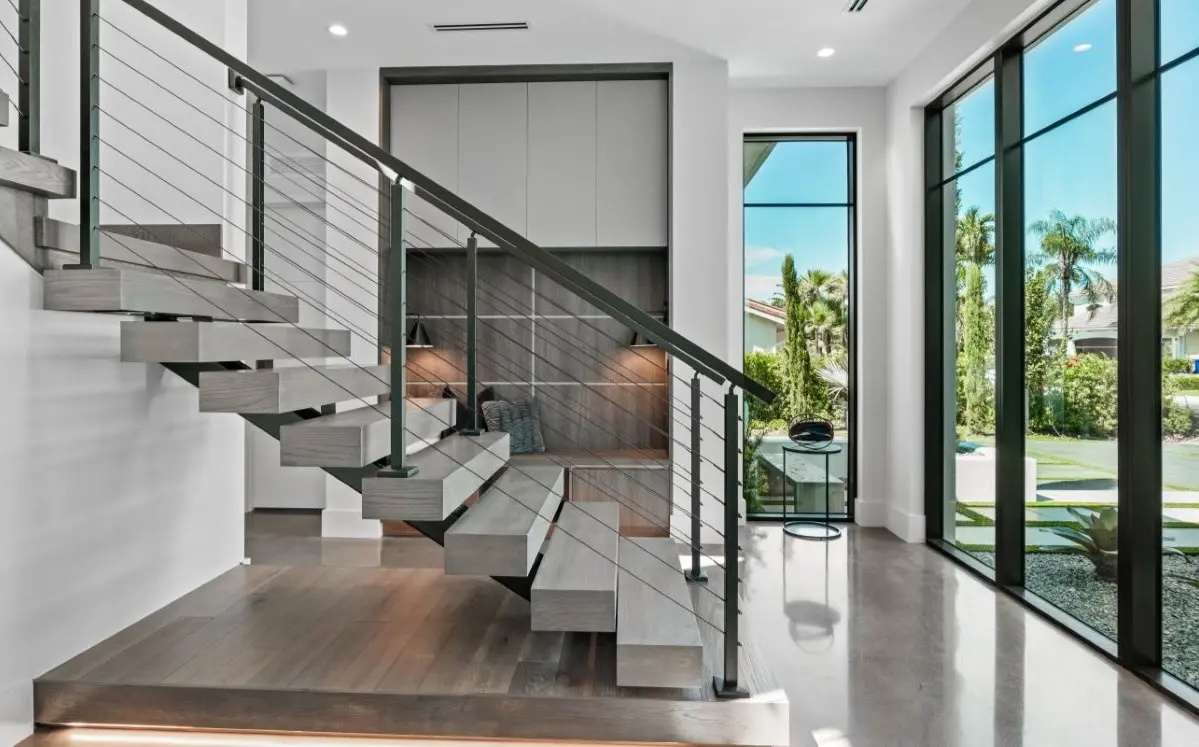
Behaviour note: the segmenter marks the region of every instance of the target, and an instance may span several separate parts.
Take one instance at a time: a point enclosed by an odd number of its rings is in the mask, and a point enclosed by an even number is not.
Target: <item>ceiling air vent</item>
[[[437,32],[478,31],[501,31],[526,30],[530,27],[527,21],[513,22],[471,23],[449,23],[431,24],[431,28]]]
[[[862,12],[865,8],[869,0],[850,0],[845,12],[854,13]]]

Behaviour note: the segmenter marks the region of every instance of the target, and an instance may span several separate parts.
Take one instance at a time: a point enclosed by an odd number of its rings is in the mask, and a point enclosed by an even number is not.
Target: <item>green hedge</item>
[[[1175,384],[1178,392],[1199,392],[1199,374],[1191,374],[1174,374],[1170,376],[1170,380]]]

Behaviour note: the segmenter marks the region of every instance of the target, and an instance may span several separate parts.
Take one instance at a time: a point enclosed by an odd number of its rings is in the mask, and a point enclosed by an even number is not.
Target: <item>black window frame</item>
[[[1199,47],[1163,63],[1159,49],[1159,0],[1116,0],[1117,85],[1115,91],[1032,133],[1023,133],[1023,61],[1025,51],[1092,5],[1097,0],[1064,0],[1052,6],[924,109],[925,243],[925,415],[924,444],[926,540],[932,546],[1156,687],[1193,713],[1199,713],[1199,691],[1162,669],[1162,609],[1161,248],[1160,76],[1199,55]],[[1118,543],[1117,641],[1112,641],[1057,607],[1026,590],[1023,493],[1025,436],[1024,387],[1024,147],[1027,142],[1114,100],[1117,108],[1117,187],[1118,419],[1119,425],[1117,503],[1120,516]],[[945,188],[977,163],[952,176],[945,176],[944,111],[994,73],[995,80],[996,248],[996,563],[993,569],[943,538],[947,490],[953,490],[950,441],[954,434],[953,263]]]
[[[745,251],[744,230],[747,208],[779,208],[783,209],[826,208],[842,208],[847,210],[848,275],[847,370],[849,385],[846,417],[849,429],[847,458],[846,512],[830,514],[831,521],[852,523],[855,519],[855,507],[859,482],[858,470],[859,458],[858,399],[858,310],[859,222],[858,133],[851,131],[788,132],[750,132],[743,133],[741,145],[751,142],[844,142],[847,148],[847,164],[846,199],[842,202],[806,202],[746,203],[744,196],[744,184],[741,190],[742,236],[741,252],[743,259]],[[782,513],[770,513],[750,514],[747,510],[747,521],[783,521]],[[803,520],[824,519],[824,513],[788,513],[785,518]],[[744,282],[745,274],[743,265],[742,276],[742,308],[746,300]]]

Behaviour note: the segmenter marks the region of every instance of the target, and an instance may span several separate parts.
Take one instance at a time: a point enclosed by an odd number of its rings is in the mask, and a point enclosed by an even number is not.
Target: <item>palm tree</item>
[[[842,323],[838,312],[833,304],[829,300],[822,298],[811,305],[809,319],[810,325],[809,330],[814,341],[817,353],[822,356],[831,354],[833,346],[833,340],[837,338]]]
[[[834,289],[837,280],[836,276],[827,271],[819,269],[809,269],[799,280],[798,290],[801,300],[810,305],[826,298]]]
[[[1164,319],[1166,327],[1183,332],[1188,332],[1199,328],[1199,270],[1192,273],[1188,280],[1173,293],[1166,301],[1164,307]]]
[[[1107,218],[1089,219],[1080,215],[1068,216],[1059,210],[1053,210],[1047,219],[1037,221],[1030,225],[1030,231],[1040,239],[1041,253],[1030,260],[1051,270],[1050,291],[1055,296],[1062,325],[1061,344],[1065,346],[1069,332],[1069,320],[1073,314],[1071,298],[1075,291],[1081,292],[1092,313],[1103,299],[1110,302],[1115,296],[1112,284],[1089,265],[1113,263],[1117,257],[1114,249],[1098,249],[1096,244],[1106,235],[1116,230],[1115,222]]]
[[[994,214],[982,214],[979,206],[971,206],[957,221],[955,240],[955,255],[959,283],[965,283],[965,267],[970,265],[981,267],[994,264],[995,258],[994,234],[995,226]]]

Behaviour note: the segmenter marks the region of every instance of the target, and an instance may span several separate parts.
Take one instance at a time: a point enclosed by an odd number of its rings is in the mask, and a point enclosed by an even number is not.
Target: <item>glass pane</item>
[[[1115,302],[1115,220],[1117,208],[1116,105],[1113,101],[1028,143],[1025,152],[1025,207],[1027,220],[1025,290],[1027,413],[1025,513],[1026,587],[1108,637],[1116,637],[1117,370],[1116,351],[1118,311]]]
[[[1116,33],[1115,0],[1099,0],[1026,51],[1024,61],[1024,134],[1031,134],[1115,91],[1116,85]]]
[[[1195,0],[1160,0],[1160,26],[1161,32],[1160,55],[1162,63],[1167,63],[1187,53],[1199,46],[1199,3]]]
[[[824,515],[826,499],[830,515],[847,515],[850,441],[852,435],[848,426],[848,354],[849,266],[852,208],[744,208],[745,260],[745,372],[783,394],[772,407],[749,402],[749,440],[746,463],[756,466],[756,476],[747,476],[746,500],[751,514],[777,516]],[[834,426],[840,453],[814,455],[783,454],[788,423],[801,417],[830,419]],[[792,273],[794,293],[784,293],[785,272]]]
[[[989,163],[951,183],[956,218],[953,244],[956,285],[954,293],[955,350],[954,389],[956,438],[950,446],[953,460],[954,492],[946,511],[945,538],[994,567],[995,472],[995,305],[994,292],[995,248],[994,197],[995,164]]]
[[[989,79],[968,94],[944,109],[943,119],[945,130],[943,137],[947,148],[952,148],[952,157],[944,158],[945,176],[950,176],[994,155],[995,149],[995,89],[993,79]]]
[[[1195,209],[1191,183],[1199,168],[1199,148],[1193,130],[1199,120],[1199,60],[1193,60],[1161,76],[1162,125],[1162,250],[1163,338],[1163,505],[1164,546],[1171,548],[1163,558],[1163,659],[1166,670],[1199,688],[1199,629],[1194,624],[1199,603],[1199,567],[1173,551],[1199,555],[1199,451],[1195,441],[1195,410],[1199,410],[1199,376],[1194,373],[1199,351],[1199,246],[1194,239],[1199,233],[1199,213]]]
[[[848,174],[849,155],[847,142],[843,140],[831,141],[804,140],[800,141],[759,142],[747,141],[744,145],[743,172],[745,189],[744,196],[746,204],[782,204],[797,203],[844,204],[850,202]]]

